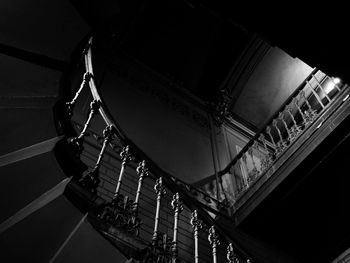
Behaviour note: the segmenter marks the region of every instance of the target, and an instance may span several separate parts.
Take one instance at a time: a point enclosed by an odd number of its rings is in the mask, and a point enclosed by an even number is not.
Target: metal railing
[[[314,69],[311,73],[272,117],[268,120],[260,131],[246,144],[229,164],[226,168],[219,172],[222,181],[230,181],[230,183],[224,186],[226,192],[226,196],[230,196],[230,201],[233,205],[259,178],[266,174],[268,178],[273,174],[276,169],[275,164],[283,158],[284,153],[288,151],[302,136],[334,103],[341,95],[345,96],[349,89],[347,85],[341,84],[339,79],[330,77],[319,70]],[[196,187],[206,188],[210,184],[214,185],[215,176],[211,176]],[[212,196],[216,196],[213,192]]]
[[[193,257],[198,263],[198,254],[201,262],[223,262],[225,258],[229,262],[251,262],[245,252],[227,235],[222,227],[215,225],[215,219],[212,215],[228,216],[218,211],[218,207],[223,206],[219,201],[203,192],[181,181],[161,169],[126,136],[108,111],[101,98],[96,87],[92,62],[92,37],[84,51],[85,73],[82,82],[71,101],[66,103],[66,109],[71,119],[74,115],[79,98],[83,92],[89,91],[88,97],[92,98],[85,123],[76,125],[78,135],[68,139],[69,144],[76,157],[80,158],[89,168],[86,172],[73,178],[86,192],[99,197],[105,201],[94,213],[96,220],[107,226],[103,231],[109,231],[111,235],[117,233],[113,229],[121,229],[131,237],[143,241],[147,246],[143,249],[144,257],[141,262],[192,262]],[[95,132],[94,122],[98,123],[95,127],[100,128],[102,123],[103,131]],[[222,246],[218,245],[221,238]]]

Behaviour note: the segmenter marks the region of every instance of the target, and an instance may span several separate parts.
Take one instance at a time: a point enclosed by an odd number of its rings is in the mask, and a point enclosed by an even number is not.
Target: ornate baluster
[[[216,235],[215,227],[213,226],[211,226],[209,230],[209,233],[208,238],[209,242],[212,247],[213,261],[213,263],[217,263],[217,246],[221,244],[220,243],[217,233]]]
[[[261,133],[259,137],[259,139],[263,144],[264,148],[266,152],[266,154],[262,162],[262,170],[265,171],[268,169],[273,162],[274,155],[273,157],[273,155],[269,150],[267,146],[265,136]]]
[[[275,128],[276,129],[280,139],[277,143],[277,154],[279,154],[283,152],[283,151],[286,147],[287,146],[281,134],[281,132],[279,128],[278,129],[277,121],[275,118],[272,122],[272,124]]]
[[[228,247],[227,248],[227,258],[229,263],[240,263],[240,261],[236,254],[235,255],[232,243],[229,243]]]
[[[295,106],[300,114],[303,120],[303,125],[306,126],[307,126],[308,122],[307,124],[307,120],[305,115],[302,111],[298,103],[298,101],[297,97],[294,97],[292,100],[292,102]]]
[[[80,86],[80,87],[76,93],[74,97],[71,101],[66,103],[67,111],[70,118],[73,114],[73,112],[76,101],[80,94],[83,89],[88,86],[89,82],[92,77],[92,75],[90,72],[86,72],[83,77],[83,80]]]
[[[121,170],[119,175],[118,184],[116,188],[114,196],[111,202],[109,202],[103,206],[103,210],[99,217],[105,220],[112,225],[116,227],[121,227],[125,230],[137,236],[139,235],[139,229],[141,222],[140,218],[138,216],[138,203],[142,181],[143,177],[149,173],[144,170],[140,175],[139,184],[138,189],[136,195],[137,198],[134,203],[128,196],[124,196],[119,193],[120,188],[122,183],[122,179],[126,165],[133,157],[129,154],[129,147],[127,146],[123,148],[120,154],[122,161]]]
[[[250,157],[252,161],[253,167],[252,171],[250,172],[248,177],[249,183],[250,183],[255,180],[259,173],[258,168],[257,170],[257,166],[255,162],[253,152],[254,144],[258,142],[254,141],[253,147],[248,148],[247,152]],[[255,149],[257,146],[258,145],[255,145]]]
[[[195,263],[198,263],[199,261],[198,241],[198,232],[202,227],[202,221],[198,219],[197,209],[192,212],[192,214],[190,222],[192,226],[194,233],[194,241],[195,245],[194,247],[195,251],[194,255]]]
[[[171,204],[172,208],[174,211],[174,221],[173,238],[171,251],[172,253],[172,263],[176,263],[177,261],[178,252],[177,243],[178,222],[179,214],[183,211],[183,207],[181,202],[179,198],[179,193],[176,193],[173,197]]]
[[[291,142],[292,138],[291,132],[284,118],[285,117],[285,113],[284,112],[280,112],[278,116],[279,120],[282,122],[284,126],[286,131],[287,131],[288,138],[288,142]]]
[[[330,103],[331,100],[328,95],[326,91],[325,93],[325,91],[321,84],[318,80],[314,74],[312,74],[312,78],[314,78],[317,85],[322,92]]]
[[[301,131],[301,129],[297,124],[293,114],[293,107],[291,105],[287,105],[286,108],[286,110],[289,114],[293,123],[293,125],[290,130],[291,142],[295,140],[297,138]],[[294,97],[293,100],[295,99]]]
[[[310,124],[311,123],[316,119],[317,115],[316,111],[312,109],[312,108],[310,104],[305,95],[305,93],[302,89],[299,94],[300,94],[300,97],[304,100],[306,104],[308,109],[305,111],[305,115],[306,125]],[[323,104],[322,105],[324,108]]]
[[[267,125],[266,132],[269,136],[273,145],[275,153],[276,153],[276,157],[278,154],[277,146],[271,133],[271,128],[272,127],[268,126]]]
[[[129,146],[125,146],[120,153],[121,161],[122,161],[121,165],[121,169],[119,175],[117,185],[115,191],[115,193],[113,199],[117,198],[119,194],[120,188],[122,184],[122,181],[124,174],[125,169],[128,162],[132,160],[132,157],[130,153],[129,152]]]
[[[76,153],[80,155],[84,149],[83,146],[84,137],[89,126],[93,116],[98,112],[100,106],[100,102],[96,100],[93,100],[90,105],[90,110],[87,121],[86,122],[79,136],[74,138],[70,140],[70,144],[73,148]]]
[[[155,191],[157,195],[157,204],[156,209],[155,222],[152,240],[152,244],[156,246],[158,244],[159,238],[158,230],[159,222],[159,218],[161,201],[162,195],[163,197],[166,193],[165,189],[162,184],[162,177],[159,177],[156,181],[154,188]]]
[[[99,175],[99,170],[102,159],[107,145],[112,138],[113,134],[113,126],[111,125],[105,128],[103,132],[104,138],[105,138],[96,163],[94,168],[80,179],[79,182],[83,187],[87,189],[91,192],[95,194],[96,194],[97,188],[100,182]]]
[[[146,163],[147,162],[143,161],[141,162],[140,162],[136,170],[138,175],[139,175],[138,185],[137,189],[134,203],[135,205],[136,211],[138,206],[139,200],[139,196],[140,198],[142,183],[145,176],[146,178],[149,174],[148,168],[146,167]]]

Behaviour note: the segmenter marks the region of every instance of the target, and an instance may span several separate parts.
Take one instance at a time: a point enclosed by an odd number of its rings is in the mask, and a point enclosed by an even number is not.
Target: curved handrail
[[[108,125],[112,125],[117,133],[117,137],[123,141],[127,145],[133,146],[131,148],[137,151],[136,155],[137,154],[141,155],[142,159],[148,160],[148,165],[152,164],[153,169],[169,178],[173,178],[171,179],[178,184],[184,185],[188,188],[197,192],[216,203],[220,206],[224,207],[225,205],[218,200],[209,195],[204,192],[189,185],[180,179],[179,179],[167,172],[162,169],[150,158],[135,144],[126,135],[118,124],[113,118],[103,101],[97,90],[97,88],[93,77],[90,80],[90,88],[93,98],[94,99],[100,102],[101,108],[100,106],[99,111],[107,126]],[[92,55],[91,48],[89,48],[86,53],[85,60],[85,65],[87,72],[92,73],[92,77],[94,73],[92,62]],[[92,36],[89,40],[89,46],[92,46]],[[215,213],[219,212],[209,207],[207,208]],[[220,214],[223,216],[225,214]]]
[[[306,92],[304,90],[307,86],[310,90],[310,96],[314,96],[321,109],[327,108],[331,105],[335,98],[339,96],[341,90],[338,86],[333,90],[338,90],[335,96],[331,99],[329,99],[328,95],[325,91],[320,82],[317,80],[316,75],[318,73],[318,69],[314,68],[301,84],[297,87],[294,91],[287,99],[271,117],[266,121],[262,127],[246,144],[232,160],[228,163],[226,167],[217,173],[220,178],[230,172],[231,168],[235,166],[244,156],[255,143],[257,143],[260,145],[264,143],[260,138],[266,131],[270,124],[275,125],[272,123],[280,118],[279,114],[283,114],[286,110],[291,104],[295,103],[294,100],[301,94]],[[316,93],[315,89],[311,86],[310,81],[315,78],[316,87],[320,89],[320,93],[327,94],[324,96],[328,98],[326,106],[321,101],[320,95]],[[217,175],[213,174],[194,184],[197,186],[202,185],[215,180],[216,176]],[[276,153],[276,145],[269,147],[273,154],[275,159],[272,160],[272,164],[273,163],[282,156],[280,153]],[[309,105],[308,98],[304,97],[303,103],[305,103],[309,109],[316,112],[316,110],[310,108],[311,106]],[[321,111],[316,113],[310,124],[317,120],[320,115]],[[306,130],[309,125],[307,124],[301,124],[306,126],[301,131],[298,136]],[[283,151],[289,147],[295,139],[288,142],[288,146]],[[265,147],[266,154],[270,154],[268,149]],[[290,130],[287,130],[287,127],[284,127],[287,133],[289,134]],[[263,174],[269,170],[268,168],[261,173]],[[299,107],[299,114],[303,115],[306,113],[301,113]],[[329,78],[326,74],[323,78]],[[298,112],[297,108],[293,109]],[[305,115],[304,117],[310,117]],[[295,122],[293,115],[293,121]],[[271,138],[272,142],[274,140]],[[259,177],[262,175],[260,173]],[[266,139],[264,139],[266,143]]]
[[[240,158],[242,158],[243,154],[247,152],[248,149],[252,146],[254,142],[258,140],[259,136],[265,131],[267,126],[277,117],[278,113],[282,111],[290,102],[295,96],[304,86],[308,78],[309,79],[317,70],[315,67],[311,72],[305,79],[295,90],[279,108],[262,126],[262,128],[255,133],[255,134],[237,154],[226,166],[226,167],[219,171],[217,173],[218,176],[223,176],[229,172],[232,167],[233,166],[238,162]],[[217,175],[213,174],[206,177],[208,179],[203,179],[201,182],[211,181],[212,179],[209,178],[213,178]]]
[[[150,158],[126,135],[110,113],[98,91],[94,78],[94,73],[92,61],[92,42],[93,38],[91,37],[88,42],[88,47],[85,51],[84,58],[86,72],[92,76],[88,81],[88,85],[90,89],[93,99],[98,102],[100,106],[98,110],[106,125],[112,127],[115,134],[122,144],[129,145],[136,159],[145,160],[149,169],[154,176],[162,176],[164,181],[165,185],[175,192],[180,190],[184,203],[192,210],[196,209],[207,224],[212,225],[216,225],[220,233],[228,240],[233,241],[236,249],[242,256],[249,257],[234,240],[238,240],[233,237],[228,236],[223,226],[217,225],[215,218],[214,218],[207,213],[211,212],[224,218],[229,219],[227,215],[201,202],[189,194],[189,190],[194,190],[204,196],[215,202],[219,206],[224,206],[224,204],[200,190],[186,183],[160,168],[154,161]],[[308,79],[316,70],[315,68],[305,80],[282,105],[277,113],[270,118],[263,127],[243,148],[224,169],[216,173],[220,176],[222,176],[229,172],[232,166],[235,165],[250,148],[253,144],[259,140],[259,135],[265,131],[267,125],[276,118],[277,114],[287,106],[295,96],[304,86]]]
[[[99,112],[107,125],[112,127],[117,137],[124,145],[128,145],[132,150],[133,155],[138,159],[145,160],[150,171],[155,175],[162,176],[165,184],[168,187],[172,190],[181,191],[180,193],[184,202],[190,209],[198,211],[204,221],[210,225],[217,225],[215,219],[211,217],[208,213],[209,212],[213,213],[223,218],[230,220],[230,217],[226,214],[219,211],[199,201],[187,193],[190,191],[185,191],[180,186],[184,187],[188,190],[194,190],[213,201],[217,203],[219,207],[224,207],[224,204],[202,191],[191,186],[162,169],[150,158],[130,139],[126,135],[118,124],[113,118],[98,92],[94,78],[94,72],[92,62],[92,50],[91,50],[93,38],[92,36],[88,42],[88,46],[85,50],[84,60],[85,64],[86,72],[91,74],[91,77],[88,82],[91,93],[94,100],[98,101],[100,105]],[[218,225],[218,231],[222,236],[226,238],[228,242],[232,242],[237,252],[248,259],[249,255],[230,237],[227,237],[227,231],[222,226]]]

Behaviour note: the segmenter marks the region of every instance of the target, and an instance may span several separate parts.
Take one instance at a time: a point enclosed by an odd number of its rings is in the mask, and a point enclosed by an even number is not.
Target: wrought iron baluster
[[[227,248],[227,259],[229,263],[240,263],[240,261],[236,254],[235,255],[232,243],[229,243],[229,244]]]
[[[159,177],[156,181],[154,188],[155,191],[157,195],[157,201],[155,218],[154,231],[153,230],[152,244],[156,246],[159,240],[158,225],[159,227],[159,218],[161,201],[162,195],[163,197],[166,193],[166,191],[164,187],[163,188],[162,177]]]
[[[294,104],[302,118],[303,122],[303,125],[306,126],[307,126],[308,123],[305,115],[302,111],[300,106],[299,106],[297,97],[295,97],[292,99],[292,103]],[[300,96],[300,93],[299,94]]]
[[[301,128],[300,127],[297,123],[294,117],[293,112],[293,107],[291,105],[287,105],[286,108],[286,110],[289,114],[293,123],[293,125],[290,130],[291,140],[291,142],[295,140],[301,132]]]
[[[129,152],[129,146],[125,146],[120,153],[121,161],[122,159],[121,167],[118,179],[117,185],[115,190],[114,199],[119,195],[120,188],[122,184],[122,181],[127,163],[132,160],[132,157],[130,153]]]
[[[179,193],[176,193],[173,197],[171,204],[172,208],[174,211],[174,221],[173,238],[171,250],[172,254],[172,263],[176,263],[177,261],[178,254],[177,241],[178,224],[179,214],[183,211],[183,207],[179,197]]]
[[[110,125],[103,130],[104,140],[103,145],[101,149],[97,160],[95,165],[93,169],[82,177],[79,181],[80,184],[85,188],[91,192],[95,194],[96,194],[97,188],[100,182],[99,175],[99,170],[102,159],[106,149],[107,144],[109,143],[112,138],[113,134],[113,127],[114,126]]]
[[[299,93],[301,99],[302,98],[305,102],[306,104],[308,109],[305,111],[305,115],[306,125],[310,124],[311,123],[317,118],[317,114],[315,110],[313,110],[307,98],[306,97],[305,93],[302,89]],[[324,106],[323,107],[324,109]]]
[[[79,136],[74,138],[70,140],[70,144],[73,148],[76,153],[80,155],[82,152],[84,148],[83,146],[84,138],[93,116],[97,113],[100,107],[100,101],[94,100],[90,103],[90,110],[87,121],[86,122]]]
[[[197,210],[194,210],[191,215],[191,219],[190,222],[192,226],[194,235],[194,255],[195,263],[198,263],[199,261],[198,235],[199,230],[202,228],[202,221],[198,219],[198,217]]]
[[[266,132],[269,136],[273,145],[275,153],[277,154],[275,155],[278,155],[277,146],[273,137],[271,133],[271,128],[272,127],[268,126],[267,125]]]
[[[284,112],[280,112],[278,116],[279,120],[283,123],[284,126],[286,131],[287,131],[288,138],[288,142],[291,142],[292,138],[291,132],[284,118],[285,116]]]
[[[276,119],[275,118],[272,122],[272,124],[275,128],[276,129],[280,139],[277,143],[277,154],[279,154],[283,152],[287,145],[286,144],[283,138],[280,130],[278,126],[278,123]]]
[[[209,230],[209,233],[208,238],[209,242],[212,247],[213,263],[217,263],[217,248],[220,244],[219,238],[217,234],[216,235],[215,227],[213,226],[211,226]]]
[[[71,101],[66,103],[67,111],[68,111],[68,115],[71,117],[73,114],[74,107],[77,100],[81,92],[84,88],[88,86],[89,82],[92,77],[92,75],[90,72],[86,72],[83,76],[83,80],[78,90],[75,94],[75,95]]]
[[[138,211],[138,205],[141,192],[141,189],[144,177],[147,177],[149,174],[148,168],[146,167],[146,163],[147,162],[143,161],[141,162],[140,162],[136,170],[138,175],[139,175],[138,185],[137,189],[134,203],[136,211],[137,209]]]
[[[267,146],[265,136],[261,133],[259,137],[259,139],[263,144],[264,148],[266,152],[266,154],[262,162],[262,170],[265,171],[268,169],[273,162],[273,155],[269,150]]]
[[[124,196],[119,193],[120,188],[122,183],[122,179],[126,165],[133,157],[129,154],[129,147],[127,146],[123,148],[120,154],[122,161],[121,170],[119,175],[118,184],[112,201],[104,205],[102,213],[100,213],[99,217],[105,220],[109,223],[115,227],[123,228],[130,233],[134,234],[135,236],[139,236],[139,229],[141,224],[141,220],[138,216],[138,207],[139,193],[137,193],[137,201],[135,202],[129,199],[129,196]],[[140,192],[142,180],[140,177],[139,181],[138,192]],[[146,170],[140,174],[141,178],[147,174]]]

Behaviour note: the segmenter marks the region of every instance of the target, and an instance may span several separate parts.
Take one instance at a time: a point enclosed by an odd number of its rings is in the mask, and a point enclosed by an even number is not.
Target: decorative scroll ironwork
[[[233,246],[230,242],[227,248],[227,259],[229,263],[240,263],[240,261],[238,257],[234,252]]]
[[[194,254],[195,263],[198,263],[199,261],[198,235],[199,230],[202,228],[202,221],[198,219],[198,215],[197,210],[194,210],[191,215],[191,220],[190,222],[192,226],[194,235],[194,244],[195,242],[194,251],[195,249]]]
[[[100,181],[99,174],[99,170],[102,159],[108,143],[112,138],[113,134],[113,126],[110,125],[105,128],[103,132],[104,138],[105,138],[97,160],[94,168],[80,179],[79,182],[84,188],[93,193],[96,194],[98,185],[99,185]]]
[[[115,227],[122,228],[127,231],[139,237],[139,229],[141,224],[141,220],[138,215],[138,202],[141,190],[142,183],[143,177],[147,175],[148,173],[145,168],[142,172],[139,172],[139,168],[142,164],[145,165],[144,162],[140,163],[137,170],[140,177],[135,201],[130,200],[128,196],[125,196],[119,193],[120,187],[122,183],[122,179],[125,167],[128,161],[132,159],[131,155],[129,153],[129,147],[127,146],[123,148],[120,154],[122,161],[121,170],[119,175],[118,184],[112,201],[103,206],[103,211],[99,217]]]
[[[216,233],[214,225],[213,227],[212,225],[209,229],[208,241],[212,247],[213,263],[217,263],[217,248],[220,244],[219,236]]]
[[[218,95],[214,110],[214,118],[216,125],[220,126],[224,121],[228,114],[228,109],[231,99],[227,90],[225,89],[221,89],[219,95]]]
[[[171,239],[167,234],[163,234],[159,233],[158,234],[157,242],[152,244],[148,249],[146,254],[144,257],[144,259],[140,260],[140,262],[145,263],[168,263],[172,262],[172,250],[171,252],[172,243]]]
[[[331,81],[335,82],[331,79],[326,82],[320,82],[313,73],[304,82],[300,89],[293,96],[290,100],[278,114],[277,118],[275,118],[266,126],[265,133],[261,132],[257,140],[256,136],[253,141],[249,142],[249,147],[245,147],[243,152],[239,153],[240,158],[238,158],[225,169],[228,170],[241,162],[242,166],[247,166],[247,156],[252,160],[252,169],[247,167],[248,176],[243,176],[245,190],[241,187],[237,187],[238,195],[233,196],[240,196],[242,192],[249,188],[252,183],[260,176],[264,174],[269,170],[273,163],[302,133],[309,125],[315,122],[319,114],[326,106],[331,101],[331,97],[327,93],[323,84]],[[261,153],[260,164],[259,170],[252,154],[254,150]],[[310,82],[310,78],[314,78],[319,89],[317,92]],[[260,150],[258,146],[259,141],[263,144],[264,150]],[[334,90],[338,92],[342,90],[338,86]],[[326,104],[322,102],[323,97],[327,98]],[[270,148],[270,141],[272,150]]]
[[[128,196],[124,196],[121,194],[119,194],[108,203],[103,206],[102,212],[98,217],[114,227],[121,228],[128,232],[137,236],[139,235],[139,230],[141,223],[141,221],[135,212],[134,205],[134,201],[130,200]]]

